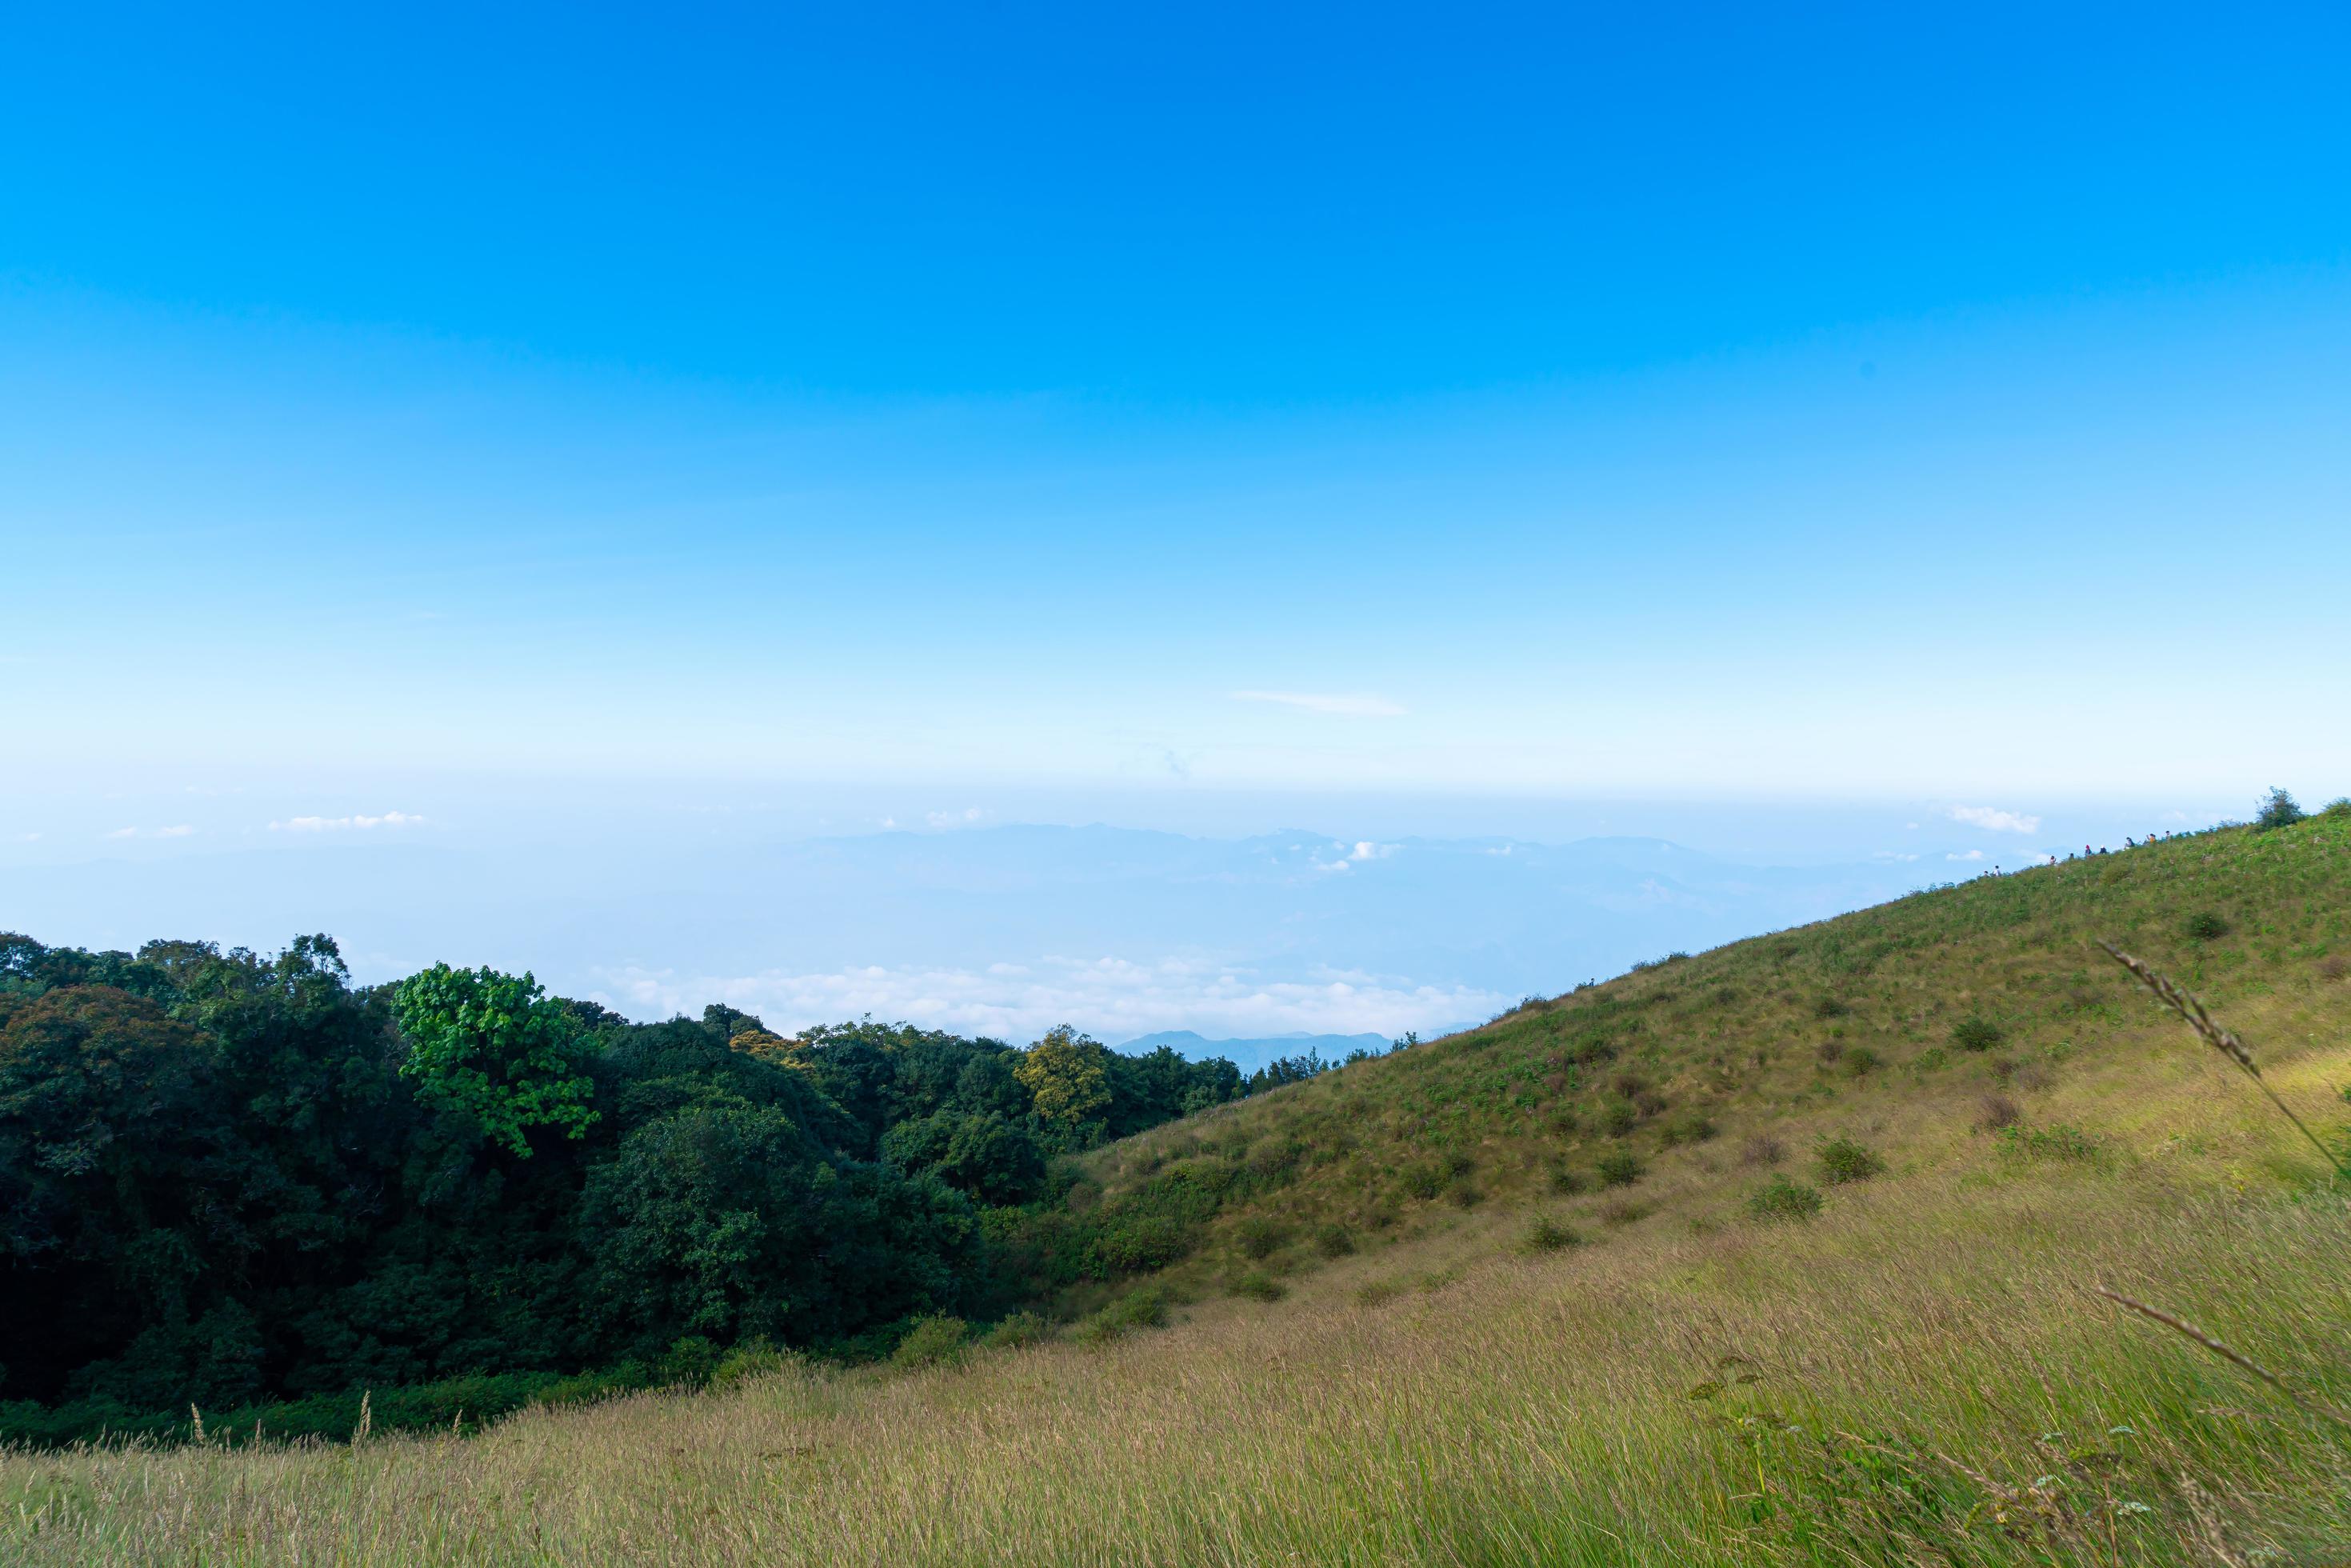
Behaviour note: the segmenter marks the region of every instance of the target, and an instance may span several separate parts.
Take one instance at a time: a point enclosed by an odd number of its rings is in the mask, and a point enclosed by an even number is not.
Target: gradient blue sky
[[[129,852],[118,831],[192,853],[304,815],[625,821],[600,801],[794,798],[796,832],[928,816],[1365,833],[1610,825],[1752,851],[1734,810],[1869,805],[1801,847],[1865,857],[1963,806],[2103,826],[2242,810],[2272,781],[2319,799],[2351,788],[2351,25],[2342,8],[1531,7],[446,8],[42,8],[12,16],[0,58],[0,862]],[[1573,800],[1714,802],[1636,821]]]

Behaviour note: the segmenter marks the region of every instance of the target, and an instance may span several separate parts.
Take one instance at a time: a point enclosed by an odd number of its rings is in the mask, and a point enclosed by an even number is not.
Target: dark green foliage
[[[1165,1287],[1155,1281],[1138,1286],[1100,1310],[1078,1326],[1077,1336],[1082,1343],[1098,1343],[1144,1328],[1165,1325],[1171,1302]]]
[[[892,1364],[904,1367],[922,1367],[955,1360],[961,1356],[969,1333],[963,1319],[944,1315],[927,1315],[915,1320],[892,1353]]]
[[[1581,1244],[1583,1239],[1574,1229],[1553,1217],[1542,1216],[1532,1222],[1520,1240],[1519,1251],[1529,1256],[1545,1254]]]
[[[1316,1228],[1312,1239],[1317,1254],[1326,1259],[1334,1260],[1351,1255],[1357,1249],[1354,1236],[1345,1227],[1334,1224],[1323,1224]]]
[[[1661,1141],[1667,1147],[1708,1141],[1718,1134],[1719,1129],[1711,1119],[1701,1113],[1691,1111],[1679,1113],[1662,1124],[1658,1129]]]
[[[1244,1219],[1236,1231],[1237,1243],[1244,1255],[1254,1260],[1261,1260],[1279,1249],[1288,1240],[1285,1228],[1270,1219],[1260,1216],[1252,1216]]]
[[[2306,814],[2289,792],[2283,788],[2273,787],[2262,800],[2254,824],[2257,830],[2268,831],[2294,825],[2305,820]]]
[[[1839,1071],[1850,1078],[1861,1078],[1876,1070],[1882,1063],[1880,1056],[1875,1049],[1865,1045],[1855,1045],[1844,1052],[1839,1064]]]
[[[1186,1162],[1084,1216],[1061,1208],[1014,1049],[870,1021],[782,1040],[733,1008],[640,1026],[592,1004],[547,998],[528,977],[436,967],[391,988],[353,989],[332,941],[308,936],[273,957],[193,942],[153,942],[135,955],[48,948],[20,936],[0,939],[0,1439],[179,1432],[192,1403],[248,1431],[257,1412],[272,1436],[347,1436],[365,1390],[380,1429],[484,1419],[528,1401],[745,1375],[780,1365],[786,1345],[884,1355],[905,1321],[944,1321],[1047,1284],[1158,1267],[1182,1255],[1242,1173],[1222,1162]],[[1238,1091],[1231,1064],[1105,1053],[1106,1124],[1126,1131]]]
[[[2186,933],[2191,939],[2200,942],[2216,940],[2227,935],[2230,928],[2226,921],[2216,913],[2206,911],[2191,915],[2185,923]]]
[[[1823,1197],[1817,1188],[1793,1180],[1783,1175],[1775,1175],[1765,1186],[1750,1196],[1746,1206],[1752,1218],[1767,1220],[1807,1219],[1819,1213],[1823,1204]]]
[[[1233,1283],[1233,1294],[1263,1302],[1271,1302],[1282,1299],[1287,1293],[1285,1287],[1278,1281],[1263,1271],[1253,1270],[1243,1275]]]
[[[1041,1343],[1051,1336],[1050,1326],[1043,1317],[1034,1312],[1023,1311],[1012,1314],[997,1322],[979,1341],[982,1344],[990,1348],[1007,1349]]]
[[[1823,1141],[1815,1151],[1815,1158],[1823,1185],[1841,1185],[1866,1180],[1885,1172],[1886,1163],[1879,1155],[1848,1137],[1837,1136]]]
[[[1851,1007],[1840,998],[1831,996],[1823,996],[1816,1001],[1813,1010],[1815,1017],[1822,1019],[1832,1019],[1844,1017],[1850,1014]]]
[[[1644,1171],[1641,1162],[1630,1150],[1618,1149],[1603,1154],[1596,1163],[1596,1171],[1604,1186],[1614,1187],[1629,1186],[1639,1180]]]
[[[1951,1032],[1952,1042],[1960,1049],[1972,1052],[1983,1052],[1999,1044],[2003,1038],[2003,1033],[1997,1024],[1978,1015],[1970,1015],[1954,1026]]]
[[[1611,1096],[1602,1103],[1597,1120],[1600,1129],[1609,1135],[1622,1137],[1633,1132],[1638,1124],[1639,1113],[1632,1100],[1621,1094]]]
[[[2328,802],[2320,814],[2326,819],[2336,821],[2351,819],[2351,797],[2340,797]]]

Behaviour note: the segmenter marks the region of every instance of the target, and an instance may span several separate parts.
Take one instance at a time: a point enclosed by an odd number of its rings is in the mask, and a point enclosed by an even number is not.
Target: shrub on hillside
[[[1840,1135],[1824,1141],[1816,1150],[1816,1161],[1823,1185],[1842,1185],[1866,1180],[1884,1172],[1886,1167],[1882,1156],[1851,1138]]]
[[[1785,1145],[1777,1138],[1766,1133],[1750,1135],[1741,1145],[1740,1157],[1742,1164],[1753,1166],[1776,1166],[1786,1156]]]
[[[2230,929],[2226,921],[2216,913],[2206,911],[2191,915],[2185,923],[2185,930],[2189,938],[2200,942],[2212,941],[2227,935]]]
[[[1522,1255],[1534,1256],[1546,1254],[1579,1245],[1583,1238],[1572,1228],[1553,1216],[1542,1216],[1536,1218],[1522,1236],[1517,1249]]]
[[[1236,1295],[1248,1299],[1269,1303],[1279,1301],[1286,1295],[1286,1287],[1263,1270],[1250,1270],[1234,1282],[1231,1291]]]
[[[1610,1150],[1602,1155],[1596,1163],[1597,1174],[1604,1186],[1614,1187],[1630,1186],[1641,1178],[1644,1169],[1640,1161],[1630,1150]]]
[[[1444,1173],[1438,1166],[1430,1162],[1421,1162],[1405,1167],[1398,1177],[1408,1196],[1426,1201],[1436,1198],[1443,1189],[1445,1183]]]
[[[1316,1251],[1322,1257],[1333,1260],[1351,1255],[1356,1250],[1356,1243],[1352,1232],[1344,1227],[1334,1223],[1327,1223],[1316,1228],[1313,1238]]]
[[[1960,1049],[1972,1052],[1987,1051],[2002,1041],[2003,1033],[1997,1024],[1979,1015],[1971,1015],[1953,1026],[1951,1036],[1952,1042]]]
[[[710,1385],[716,1388],[731,1387],[758,1377],[779,1373],[798,1364],[798,1356],[776,1349],[765,1337],[755,1337],[726,1351],[719,1359],[710,1376]]]
[[[1236,1231],[1237,1243],[1243,1255],[1253,1260],[1262,1260],[1280,1249],[1288,1238],[1285,1229],[1268,1218],[1251,1215],[1241,1221]]]
[[[952,1316],[935,1315],[917,1319],[892,1354],[892,1364],[903,1367],[924,1367],[960,1358],[967,1337],[967,1326],[963,1320]]]
[[[1622,1096],[1613,1096],[1602,1103],[1597,1119],[1600,1129],[1608,1135],[1620,1137],[1629,1134],[1638,1124],[1638,1113],[1632,1101]]]
[[[1156,1282],[1142,1285],[1106,1305],[1080,1324],[1076,1334],[1081,1343],[1099,1344],[1144,1328],[1165,1325],[1171,1300],[1165,1287]]]
[[[1839,1069],[1846,1077],[1859,1079],[1876,1070],[1881,1064],[1881,1058],[1874,1049],[1865,1045],[1852,1047],[1845,1054]]]
[[[1848,1016],[1852,1010],[1849,1005],[1841,998],[1832,996],[1823,996],[1816,1000],[1813,1009],[1814,1017],[1821,1019],[1832,1019]]]
[[[1755,1218],[1771,1221],[1808,1219],[1818,1214],[1823,1206],[1823,1196],[1817,1188],[1791,1179],[1783,1175],[1775,1175],[1763,1187],[1751,1194],[1747,1201],[1748,1212]]]
[[[1023,1311],[1013,1313],[994,1325],[980,1340],[980,1344],[992,1349],[1010,1349],[1043,1342],[1051,1336],[1051,1329],[1048,1321],[1035,1312]]]
[[[1667,1146],[1695,1144],[1708,1141],[1717,1135],[1719,1129],[1712,1120],[1701,1113],[1692,1111],[1683,1113],[1664,1123],[1659,1129],[1662,1142]]]
[[[2022,1112],[2016,1103],[2004,1094],[1993,1093],[1985,1095],[1980,1103],[1976,1127],[1981,1131],[1996,1132],[2012,1125],[2021,1119]]]
[[[2291,826],[2304,821],[2306,814],[2288,791],[2282,788],[2273,786],[2263,799],[2254,823],[2256,830],[2267,831]]]
[[[1562,1160],[1552,1162],[1548,1170],[1549,1184],[1552,1191],[1562,1195],[1573,1195],[1583,1191],[1587,1184],[1583,1175]]]
[[[2327,803],[2320,814],[2325,818],[2333,821],[2351,820],[2351,797],[2340,797]]]

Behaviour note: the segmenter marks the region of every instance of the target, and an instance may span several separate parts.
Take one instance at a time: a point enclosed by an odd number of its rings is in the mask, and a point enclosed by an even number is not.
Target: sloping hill
[[[1823,1187],[1815,1145],[1842,1137],[1908,1174],[1935,1171],[2026,1140],[2077,1136],[2103,1158],[2158,1160],[2192,1149],[2191,1180],[2224,1183],[2309,1169],[2315,1155],[2281,1144],[2258,1095],[2229,1092],[2173,1021],[2095,946],[2111,939],[2170,973],[2262,1045],[2271,1080],[2315,1107],[2333,1102],[2351,1018],[2351,819],[2339,816],[2271,833],[2232,829],[1931,891],[1822,924],[1646,966],[1619,979],[1523,1006],[1492,1024],[1155,1129],[1095,1153],[1074,1204],[1196,1226],[1187,1254],[1164,1272],[1182,1294],[1231,1288],[1265,1297],[1341,1258],[1357,1281],[1390,1251],[1425,1264],[1431,1248],[1470,1255],[1531,1207],[1585,1236],[1623,1226],[1704,1229],[1737,1222],[1774,1174]],[[2211,1097],[2173,1092],[2210,1082]]]
[[[2262,833],[2234,830],[1947,890],[1656,967],[1519,1010],[1489,1026],[1169,1125],[1095,1153],[1040,1248],[1121,1242],[1123,1274],[1066,1291],[1074,1333],[1015,1324],[988,1347],[886,1370],[795,1365],[726,1390],[517,1414],[479,1438],[0,1456],[0,1554],[34,1562],[660,1563],[2322,1564],[2351,1540],[2351,1427],[2323,1413],[2351,1404],[2351,1201],[2255,1090],[2090,946],[2110,936],[2189,984],[2254,1045],[2265,1082],[2330,1140],[2351,1116],[2351,818]],[[2097,1284],[2186,1317],[2281,1377],[2298,1398],[2094,1292]]]

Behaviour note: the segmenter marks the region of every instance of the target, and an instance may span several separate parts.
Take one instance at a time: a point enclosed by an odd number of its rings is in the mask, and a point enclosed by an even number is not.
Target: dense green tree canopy
[[[842,1345],[928,1314],[1001,1312],[1028,1279],[1120,1265],[1128,1251],[1067,1238],[1054,1157],[1247,1092],[1230,1063],[1123,1056],[1063,1029],[1029,1049],[869,1020],[783,1035],[733,1008],[639,1025],[592,1003],[548,997],[531,977],[439,966],[382,988],[353,988],[333,941],[305,936],[274,956],[186,940],[98,954],[0,934],[0,1436],[21,1412],[68,1405],[91,1431],[147,1413],[495,1375],[676,1365],[680,1343]]]

